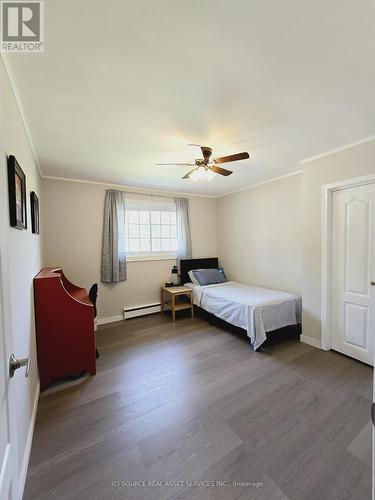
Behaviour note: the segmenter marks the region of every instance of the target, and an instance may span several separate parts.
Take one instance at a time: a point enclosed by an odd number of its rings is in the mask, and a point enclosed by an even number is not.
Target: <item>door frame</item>
[[[368,175],[349,179],[322,186],[322,244],[321,253],[322,269],[321,292],[321,349],[326,350],[331,350],[332,330],[332,271],[332,231],[333,227],[332,210],[333,193],[337,191],[370,184],[375,184],[375,174]]]
[[[13,339],[12,314],[10,303],[10,297],[11,283],[9,270],[8,253],[8,244],[9,222],[7,206],[7,195],[0,200],[0,209],[4,213],[0,220],[0,306],[2,309],[2,325],[4,337],[5,359],[7,367],[10,355],[13,351]],[[11,480],[11,500],[17,500],[22,498],[23,490],[20,484],[19,469],[19,464],[20,460],[18,448],[17,409],[16,391],[15,382],[8,379],[7,396],[7,402],[9,437],[11,445],[10,452]],[[1,127],[0,132],[0,184],[7,187],[6,153],[4,149],[2,141],[3,131]],[[0,101],[0,112],[3,108],[2,104]],[[1,190],[1,194],[4,194],[4,190]]]
[[[13,336],[9,296],[10,287],[9,284],[9,276],[7,254],[7,238],[5,217],[3,217],[0,223],[0,258],[1,262],[0,269],[0,285],[1,289],[0,296],[0,305],[2,312],[1,318],[4,337],[4,351],[6,366],[10,355],[13,351]],[[10,464],[11,498],[15,500],[21,498],[21,493],[23,493],[19,485],[20,480],[19,473],[18,435],[16,422],[17,420],[17,414],[16,397],[14,383],[8,379],[7,396],[7,419],[10,443],[11,443],[9,463]]]

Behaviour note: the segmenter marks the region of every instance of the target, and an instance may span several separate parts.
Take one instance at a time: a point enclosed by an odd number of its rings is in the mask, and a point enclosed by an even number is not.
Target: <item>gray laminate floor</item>
[[[251,352],[246,337],[211,325],[200,319],[180,318],[174,326],[168,317],[155,315],[103,327],[98,334],[99,356],[97,376],[55,387],[41,395],[25,493],[25,499],[157,499],[204,499],[319,500],[342,499],[365,500],[371,498],[371,427],[369,423],[372,376],[372,368],[333,352],[323,352],[290,338],[282,338],[268,344],[266,353]]]

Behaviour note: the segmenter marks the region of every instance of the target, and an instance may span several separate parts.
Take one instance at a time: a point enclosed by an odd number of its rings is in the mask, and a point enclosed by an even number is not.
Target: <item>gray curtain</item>
[[[185,198],[175,198],[176,208],[176,219],[177,233],[178,245],[177,256],[178,264],[181,259],[192,259],[192,249],[190,232],[189,211],[189,200]]]
[[[112,190],[106,190],[104,217],[102,250],[101,271],[101,281],[105,283],[118,283],[127,279],[126,264],[125,239],[125,193],[120,191]]]

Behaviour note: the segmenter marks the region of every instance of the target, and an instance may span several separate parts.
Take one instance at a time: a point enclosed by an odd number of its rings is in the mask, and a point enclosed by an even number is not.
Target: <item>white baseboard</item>
[[[32,414],[27,437],[20,475],[20,483],[18,498],[22,500],[23,497],[26,480],[31,449],[33,437],[36,418],[39,398],[40,390],[40,384],[38,381],[37,385],[33,407]]]
[[[307,344],[317,348],[320,349],[321,349],[321,344],[320,340],[310,337],[303,335],[300,336],[300,341]]]
[[[102,325],[115,322],[121,321],[124,319],[123,316],[124,315],[115,315],[117,316],[113,316],[104,318],[98,318],[97,321],[97,325]]]

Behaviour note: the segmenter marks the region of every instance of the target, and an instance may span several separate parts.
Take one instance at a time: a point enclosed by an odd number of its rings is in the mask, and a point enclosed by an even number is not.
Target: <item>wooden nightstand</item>
[[[175,286],[173,287],[161,287],[161,312],[163,313],[166,307],[172,311],[172,318],[175,323],[175,313],[180,310],[187,309],[191,309],[191,316],[194,317],[194,306],[193,299],[192,290],[183,286]],[[179,301],[178,298],[182,296],[186,296],[189,298],[189,302]]]

